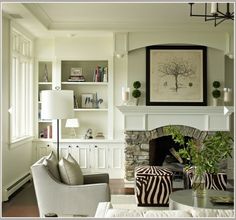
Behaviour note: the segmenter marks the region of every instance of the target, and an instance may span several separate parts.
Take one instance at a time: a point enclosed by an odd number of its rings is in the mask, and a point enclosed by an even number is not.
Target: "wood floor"
[[[11,197],[8,202],[3,202],[2,205],[2,217],[39,217],[39,213],[34,189],[32,181],[27,183],[19,190],[13,195]],[[111,194],[119,194],[130,195],[134,194],[134,189],[132,188],[126,188],[123,179],[110,179],[110,186]],[[234,185],[234,181],[228,181],[233,185]],[[228,191],[233,191],[233,189],[232,189]]]
[[[3,202],[2,205],[2,217],[39,217],[39,213],[34,189],[32,181],[27,183],[19,190],[13,195],[11,197],[8,202]],[[134,194],[134,192],[133,188],[125,188],[123,179],[112,179],[111,178],[110,183],[111,194]]]

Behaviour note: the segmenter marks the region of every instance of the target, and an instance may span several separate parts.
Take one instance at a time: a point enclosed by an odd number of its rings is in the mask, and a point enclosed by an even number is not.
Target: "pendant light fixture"
[[[214,21],[214,26],[216,26],[226,20],[234,20],[234,12],[230,12],[230,3],[216,3],[214,2],[210,4],[210,13],[208,12],[208,8],[209,4],[207,3],[205,3],[205,14],[193,14],[193,7],[194,3],[189,3],[190,7],[190,16],[199,17],[204,17],[205,19],[205,21]],[[223,4],[225,7],[226,12],[222,12]],[[218,6],[221,5],[221,7]]]

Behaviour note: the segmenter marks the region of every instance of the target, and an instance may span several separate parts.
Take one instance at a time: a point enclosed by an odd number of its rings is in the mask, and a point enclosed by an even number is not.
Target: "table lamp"
[[[73,99],[74,95],[72,90],[45,90],[41,91],[41,100],[42,104],[41,113],[41,118],[44,119],[51,120],[56,119],[57,121],[57,157],[59,161],[59,120],[62,119],[73,118],[74,114],[73,108],[74,102],[73,104],[74,100]]]
[[[72,129],[73,133],[72,137],[73,136],[76,137],[76,133],[75,128],[78,128],[79,126],[79,122],[78,118],[74,118],[70,119],[67,119],[66,122],[65,127],[70,128]]]

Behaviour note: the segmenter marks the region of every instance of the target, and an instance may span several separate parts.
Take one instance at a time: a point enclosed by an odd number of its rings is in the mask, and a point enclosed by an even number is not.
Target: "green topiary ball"
[[[215,88],[219,88],[220,86],[220,82],[218,81],[214,81],[213,84],[214,89]]]
[[[140,88],[141,86],[141,85],[140,81],[136,81],[133,83],[133,87],[136,89]]]
[[[141,92],[139,90],[135,89],[134,91],[133,89],[132,96],[135,98],[137,98],[141,96]]]
[[[218,89],[212,91],[213,98],[214,96],[214,98],[218,98],[222,95],[221,94],[220,90],[216,90]]]

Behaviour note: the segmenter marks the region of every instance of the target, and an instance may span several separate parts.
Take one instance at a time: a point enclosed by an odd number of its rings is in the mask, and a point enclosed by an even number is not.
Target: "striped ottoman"
[[[153,206],[168,205],[169,203],[169,196],[172,191],[172,187],[173,183],[172,184],[173,172],[169,169],[164,167],[154,166],[138,166],[135,170],[135,195],[138,206]]]
[[[209,173],[205,173],[205,185],[206,189],[221,190],[226,190],[227,184],[227,174],[225,173],[219,173],[213,174]],[[193,177],[193,169],[191,168],[187,169],[189,170],[184,170],[184,188],[186,189],[190,189],[192,188],[191,184]]]

